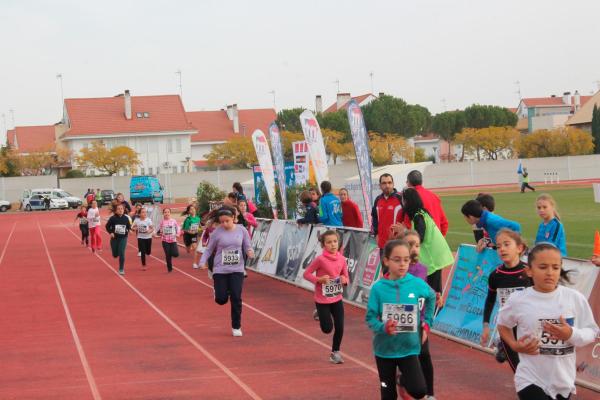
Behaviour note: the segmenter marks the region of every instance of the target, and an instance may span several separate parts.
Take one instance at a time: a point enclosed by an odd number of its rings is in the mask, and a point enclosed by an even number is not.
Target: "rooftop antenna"
[[[517,91],[514,93],[518,94],[519,101],[521,101],[522,98],[521,91],[520,81],[518,80],[514,83],[517,87]]]
[[[336,79],[333,83],[337,85],[337,92],[339,95],[340,91],[340,83],[339,79]]]
[[[275,110],[276,108],[276,94],[275,90],[270,90],[272,91],[267,92],[273,96],[273,106]]]
[[[174,73],[178,75],[179,85],[178,83],[179,88],[180,96],[183,102],[182,85],[182,73],[181,69],[179,69]]]
[[[7,133],[6,119],[6,115],[3,113],[2,113],[3,127],[3,133]]]
[[[445,112],[447,111],[446,100],[445,98],[442,98],[441,101],[443,105],[444,111]]]
[[[371,94],[374,94],[374,73],[372,70],[369,74],[370,78],[371,90]]]

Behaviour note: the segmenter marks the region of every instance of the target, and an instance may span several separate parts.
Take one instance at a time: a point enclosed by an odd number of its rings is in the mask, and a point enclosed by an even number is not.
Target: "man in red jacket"
[[[372,220],[371,233],[377,237],[378,248],[383,249],[390,235],[390,227],[395,224],[402,208],[401,196],[395,189],[392,175],[385,173],[380,176],[379,183],[382,193],[375,199],[371,214]]]
[[[431,216],[443,235],[446,236],[448,229],[448,222],[439,197],[432,192],[426,189],[422,185],[422,173],[417,170],[412,170],[407,176],[407,186],[415,189],[419,194],[422,200],[425,209]],[[405,214],[403,222],[406,226],[410,227],[410,219]]]

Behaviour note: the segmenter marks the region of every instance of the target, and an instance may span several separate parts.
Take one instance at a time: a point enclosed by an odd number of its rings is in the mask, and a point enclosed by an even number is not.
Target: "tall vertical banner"
[[[275,190],[275,180],[272,160],[265,134],[259,129],[258,129],[253,132],[252,138],[258,161],[261,168],[266,189],[273,211],[274,217],[277,218],[277,206]]]
[[[300,116],[301,125],[304,133],[305,139],[308,144],[308,148],[311,162],[314,167],[318,186],[321,182],[329,180],[328,171],[327,158],[322,135],[319,125],[315,117],[311,111],[305,110]]]
[[[280,189],[284,219],[287,219],[287,206],[286,183],[286,178],[280,132],[276,122],[272,122],[269,127],[269,136],[270,136],[274,162],[278,177],[278,184]]]
[[[369,153],[368,140],[368,135],[362,112],[359,105],[355,100],[351,100],[347,109],[347,115],[353,140],[356,155],[356,159],[361,183],[362,196],[368,220],[365,220],[367,228],[371,226],[371,216],[370,211],[372,207],[372,191],[371,168],[371,161]]]
[[[292,143],[293,154],[294,164],[295,177],[297,185],[303,185],[307,183],[309,178],[309,165],[308,146],[306,141],[297,141]]]

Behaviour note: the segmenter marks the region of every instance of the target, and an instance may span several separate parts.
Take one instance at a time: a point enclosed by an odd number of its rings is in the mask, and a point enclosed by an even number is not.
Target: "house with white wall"
[[[570,92],[564,92],[562,97],[555,96],[536,98],[522,98],[517,109],[517,114],[520,119],[527,119],[527,131],[531,133],[537,130],[544,129],[549,130],[564,126],[569,118],[576,113],[590,100],[592,96],[581,96],[577,90],[572,96]]]
[[[179,95],[133,96],[127,91],[114,97],[65,99],[63,121],[56,127],[60,131],[59,138],[75,155],[95,141],[101,141],[109,148],[120,146],[128,146],[139,154],[140,164],[138,171],[133,171],[140,174],[181,173],[190,171],[192,157],[191,150],[191,138],[198,130],[189,123]],[[90,169],[87,173],[94,175],[97,171]]]
[[[324,113],[336,112],[340,110],[346,110],[351,100],[355,100],[360,107],[364,106],[368,104],[378,98],[374,94],[368,93],[358,96],[352,97],[350,93],[338,93],[336,97],[336,102],[332,104],[327,108],[323,110],[322,96],[317,94],[315,101],[315,112],[319,113],[323,112]],[[379,97],[383,95],[383,93],[379,93]]]

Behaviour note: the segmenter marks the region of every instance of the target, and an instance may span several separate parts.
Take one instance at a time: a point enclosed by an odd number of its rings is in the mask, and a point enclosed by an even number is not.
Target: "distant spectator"
[[[243,187],[242,186],[239,182],[235,182],[232,186],[233,192],[236,196],[236,203],[241,200],[242,200],[246,201],[247,199],[243,191]]]
[[[238,197],[236,193],[234,192],[229,192],[225,198],[224,197],[223,204],[226,206],[233,207],[237,205]]]
[[[304,207],[305,211],[304,217],[297,220],[297,223],[302,224],[319,224],[318,210],[313,204],[311,193],[308,191],[303,191],[300,195],[300,200]]]
[[[348,190],[344,188],[339,190],[339,196],[341,201],[342,209],[342,217],[343,225],[347,227],[363,228],[363,219],[360,210],[358,206],[355,202],[350,199]]]
[[[391,174],[385,173],[379,177],[379,185],[382,192],[375,200],[371,212],[372,220],[371,233],[377,237],[378,246],[381,252],[389,238],[391,226],[396,223],[402,208],[402,196],[398,193],[394,187],[394,181]]]
[[[530,189],[531,191],[535,191],[535,188],[530,185],[529,182],[530,180],[527,168],[523,168],[521,183],[521,193],[524,193],[526,188]]]
[[[431,216],[436,225],[437,225],[443,236],[446,236],[448,229],[448,222],[439,197],[432,192],[426,189],[422,186],[423,180],[421,171],[416,170],[411,170],[407,176],[407,186],[415,189],[418,193],[423,202],[424,208]],[[403,221],[408,228],[410,224],[407,215],[403,212]]]
[[[332,186],[329,181],[323,181],[320,186],[323,194],[320,200],[319,209],[319,218],[321,223],[328,226],[332,226],[336,227],[343,226],[342,219],[342,209],[340,200],[331,192]]]
[[[311,200],[313,204],[314,207],[318,207],[320,200],[320,194],[317,188],[311,188],[310,187],[309,192],[311,196]]]

